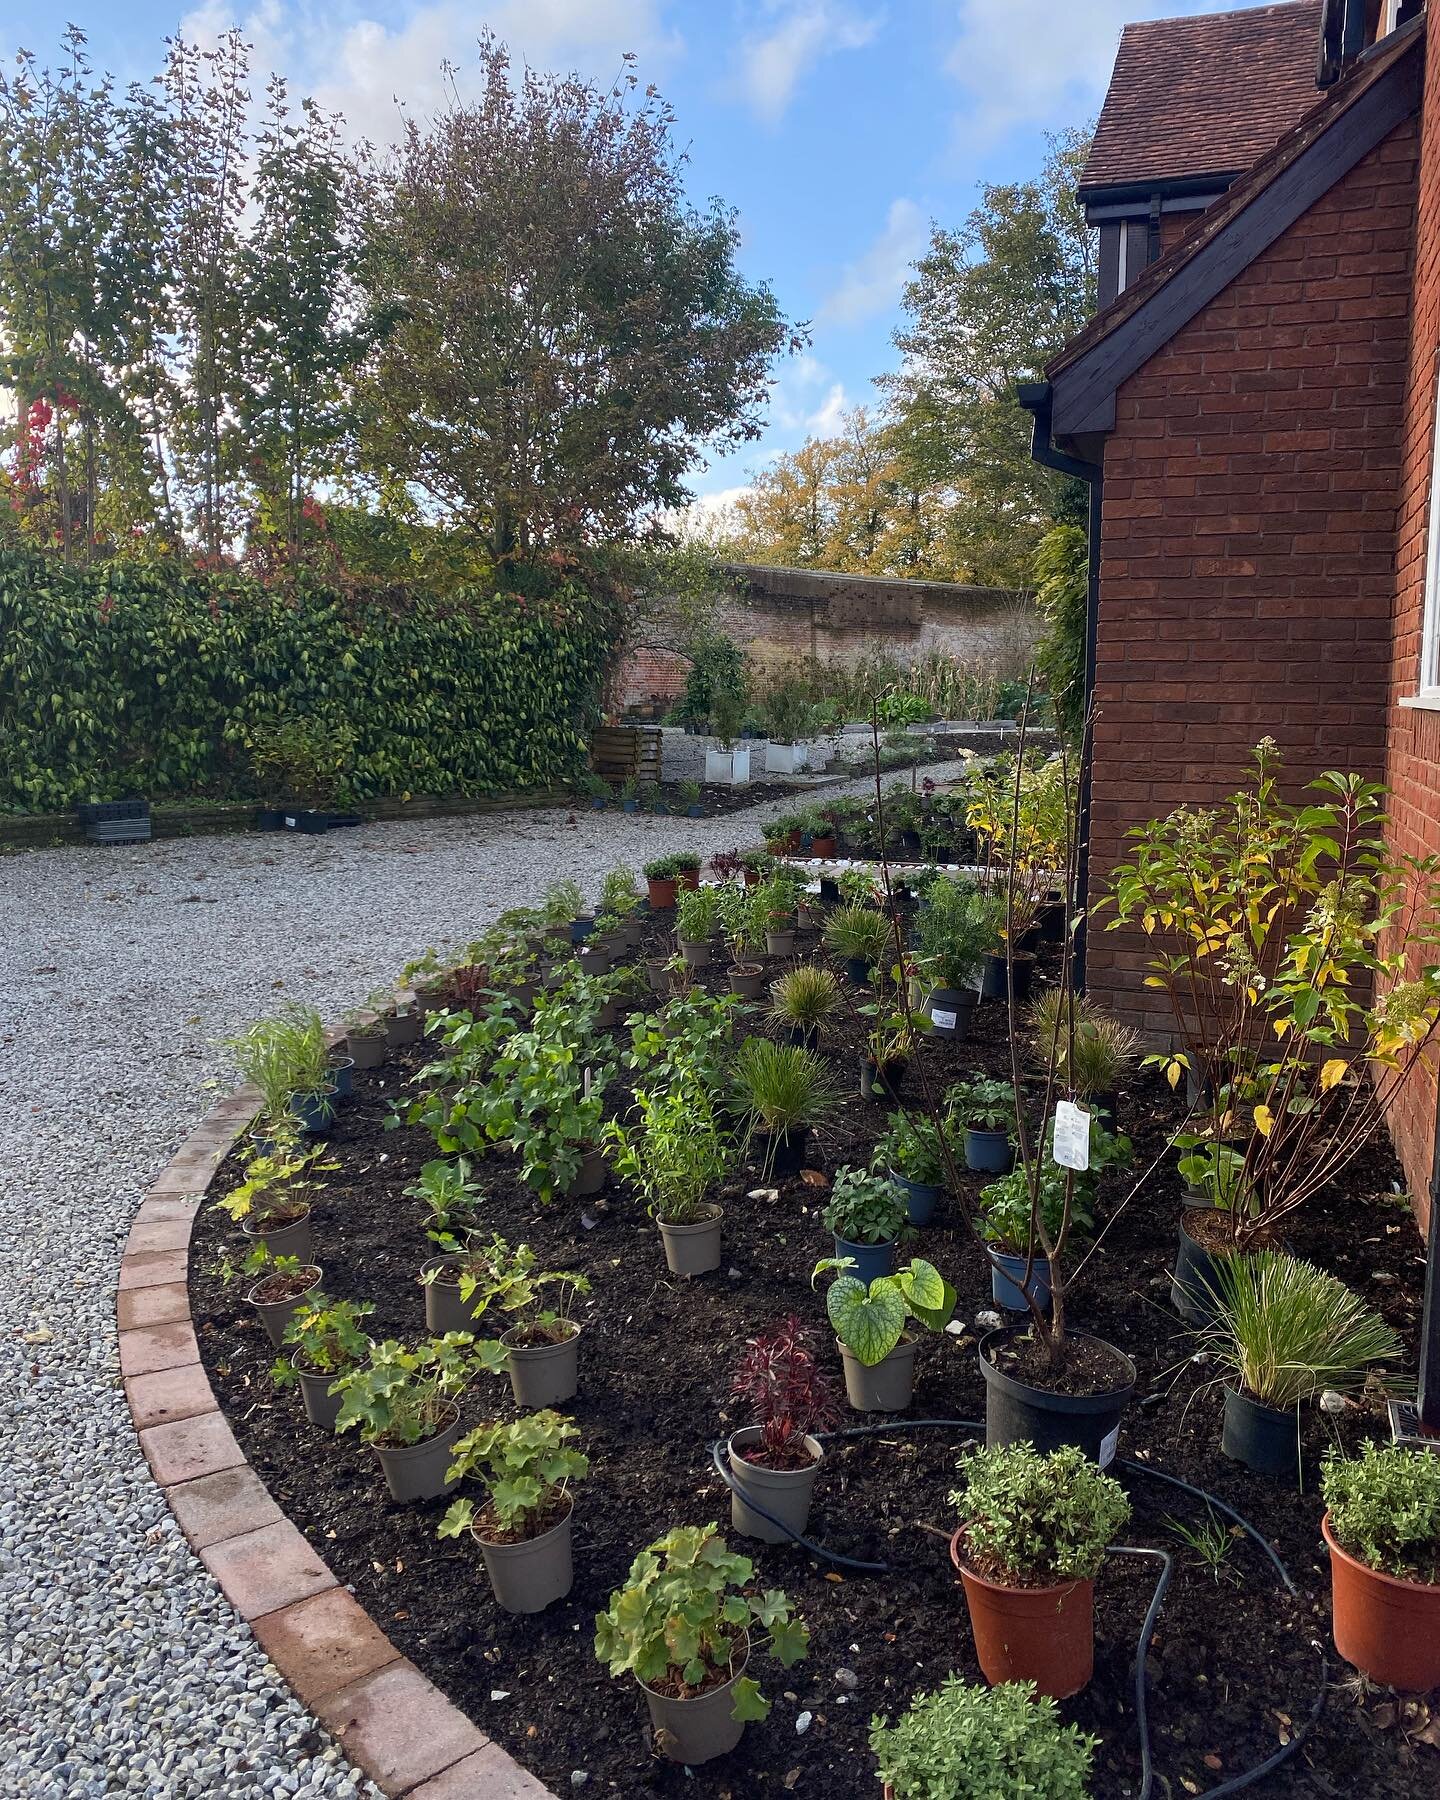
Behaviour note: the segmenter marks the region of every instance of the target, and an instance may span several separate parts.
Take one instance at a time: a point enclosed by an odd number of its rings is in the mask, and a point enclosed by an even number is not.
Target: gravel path
[[[604,871],[686,847],[712,852],[757,839],[762,809],[711,822],[552,810],[376,826],[314,838],[277,835],[170,840],[116,849],[67,848],[0,858],[0,1197],[0,1388],[7,1445],[0,1491],[0,1792],[6,1800],[138,1795],[175,1800],[279,1794],[336,1797],[375,1793],[290,1694],[184,1542],[137,1449],[119,1380],[113,1309],[116,1268],[134,1211],[175,1146],[232,1080],[217,1042],[285,997],[306,1000],[330,1018],[395,976],[404,960],[433,943],[464,942],[505,907],[534,900],[552,880],[573,876],[594,892]]]

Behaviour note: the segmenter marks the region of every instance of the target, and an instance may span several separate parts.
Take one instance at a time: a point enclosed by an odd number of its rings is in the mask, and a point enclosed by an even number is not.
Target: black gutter
[[[1086,965],[1093,744],[1092,706],[1095,686],[1099,601],[1103,466],[1067,454],[1054,447],[1051,429],[1052,392],[1049,382],[1020,384],[1016,394],[1021,406],[1033,414],[1031,458],[1041,465],[1085,482],[1089,490],[1087,537],[1088,563],[1082,727],[1082,756],[1077,813],[1077,894],[1070,898],[1079,915],[1073,938],[1073,979],[1077,991],[1085,991]]]

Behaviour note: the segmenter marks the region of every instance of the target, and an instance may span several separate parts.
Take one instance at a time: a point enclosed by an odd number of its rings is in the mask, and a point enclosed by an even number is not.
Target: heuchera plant
[[[761,1433],[760,1444],[749,1459],[782,1469],[808,1461],[803,1439],[837,1424],[841,1414],[837,1393],[808,1348],[808,1335],[799,1317],[791,1314],[776,1328],[747,1341],[732,1383],[732,1393],[749,1404]]]

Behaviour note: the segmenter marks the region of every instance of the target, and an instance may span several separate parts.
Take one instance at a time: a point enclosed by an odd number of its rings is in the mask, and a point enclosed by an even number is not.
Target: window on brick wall
[[[1419,692],[1423,698],[1440,699],[1440,388],[1438,388],[1430,478],[1429,509]]]

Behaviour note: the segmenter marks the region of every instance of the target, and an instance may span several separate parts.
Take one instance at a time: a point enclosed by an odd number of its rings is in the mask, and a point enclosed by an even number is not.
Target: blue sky
[[[233,21],[243,26],[261,64],[276,67],[376,140],[393,135],[397,95],[418,115],[435,103],[441,60],[473,65],[474,37],[486,23],[531,64],[610,78],[624,50],[636,51],[641,80],[655,82],[672,102],[692,158],[687,182],[696,198],[716,193],[739,208],[745,270],[771,282],[789,317],[812,321],[813,347],[780,369],[764,440],[712,465],[696,480],[697,491],[720,498],[763,459],[830,427],[844,407],[872,399],[871,378],[896,361],[890,342],[906,267],[924,247],[930,218],[957,225],[973,204],[981,181],[1021,178],[1039,168],[1045,132],[1085,122],[1099,109],[1121,27],[1129,19],[1236,9],[1215,0],[789,0],[250,0],[208,0],[187,10],[168,0],[65,0],[5,0],[5,51],[24,45],[44,58],[56,49],[57,21],[71,16],[90,36],[94,61],[126,80],[155,72],[167,32],[210,38]]]

